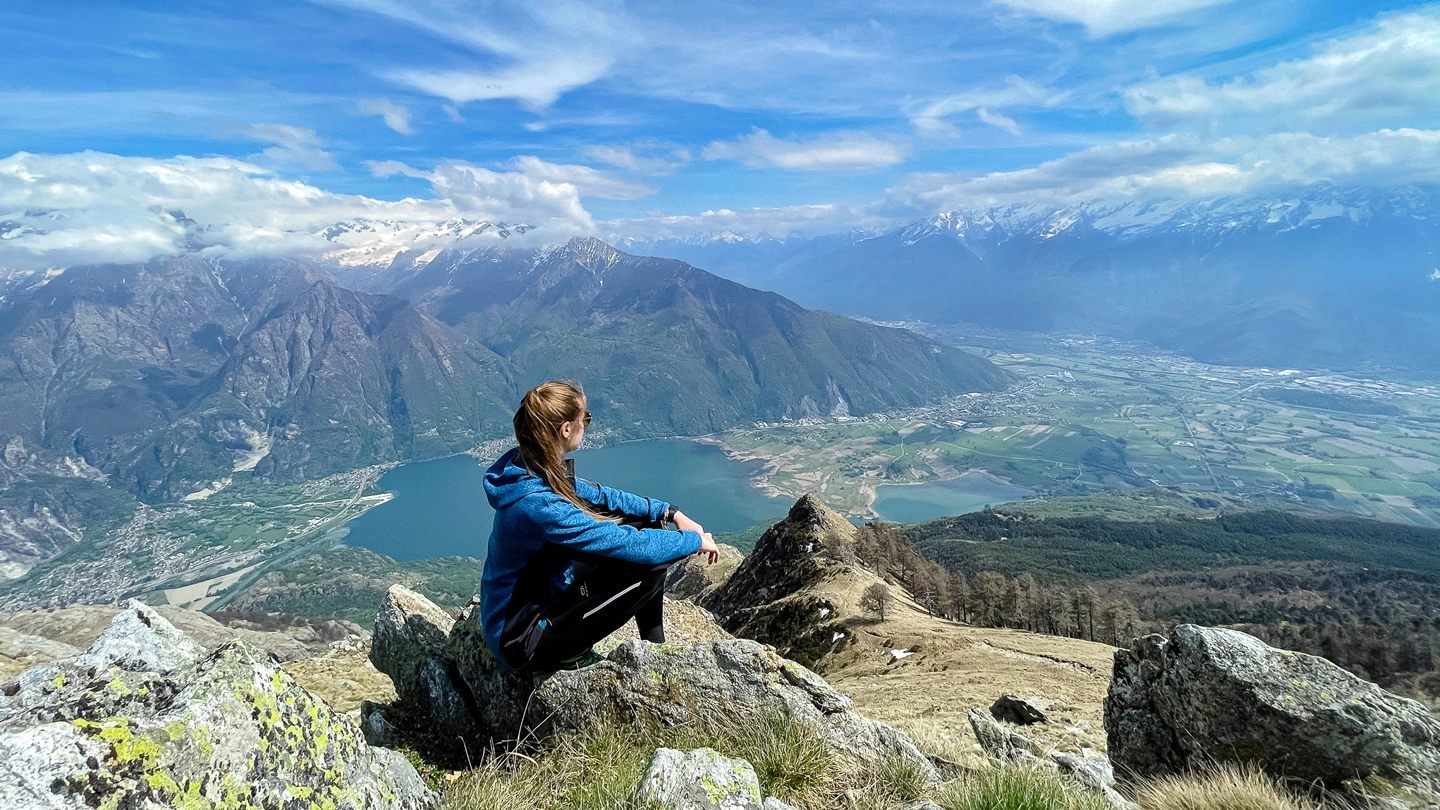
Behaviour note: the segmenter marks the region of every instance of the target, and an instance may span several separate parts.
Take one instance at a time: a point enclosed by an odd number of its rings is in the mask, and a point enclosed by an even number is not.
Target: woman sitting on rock
[[[694,553],[707,554],[712,564],[719,554],[711,535],[668,503],[593,484],[573,476],[573,461],[564,457],[580,447],[591,418],[581,386],[569,381],[550,381],[527,392],[513,420],[518,447],[504,454],[486,471],[484,485],[489,502],[496,512],[481,583],[481,616],[486,642],[493,654],[512,669],[528,673],[585,667],[601,660],[591,646],[634,617],[642,640],[664,643],[662,595],[668,565]],[[676,529],[648,528],[669,524]]]

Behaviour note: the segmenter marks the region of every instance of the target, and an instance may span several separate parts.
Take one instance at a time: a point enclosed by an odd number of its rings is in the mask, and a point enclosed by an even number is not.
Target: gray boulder
[[[142,672],[120,668],[150,664],[173,668],[187,645],[175,642],[175,629],[164,620],[129,606],[79,659],[42,665],[24,674],[7,710],[0,738],[0,807],[83,808],[87,807],[236,806],[275,808],[303,805],[420,810],[433,807],[438,800],[402,756],[367,746],[355,720],[339,714],[299,685],[266,654],[241,641],[230,642],[180,671]],[[60,707],[62,722],[49,722],[37,706]],[[64,702],[85,695],[110,696],[87,703]],[[142,638],[125,639],[126,628]]]
[[[112,667],[135,672],[173,673],[190,667],[204,655],[205,649],[179,631],[152,608],[134,599],[129,599],[87,651],[76,659],[77,665],[103,671]]]
[[[1039,757],[1043,753],[1039,747],[1023,735],[1011,729],[980,708],[971,708],[966,712],[969,722],[983,751],[988,755],[1002,762],[1032,765],[1044,765],[1045,761]]]
[[[399,585],[391,585],[376,619],[370,653],[371,663],[393,680],[398,699],[389,706],[368,703],[362,707],[362,727],[372,745],[408,744],[440,762],[458,767],[468,764],[493,741],[515,740],[530,690],[530,679],[519,677],[499,665],[488,652],[479,623],[478,601],[472,600],[457,620],[418,593]]]
[[[1066,752],[1054,751],[1049,752],[1049,758],[1057,767],[1060,773],[1069,777],[1085,788],[1102,795],[1110,805],[1118,810],[1125,810],[1136,807],[1115,790],[1113,769],[1107,757],[1086,749],[1083,756]]]
[[[762,798],[757,775],[752,765],[745,760],[728,758],[711,749],[705,748],[684,752],[668,748],[660,748],[654,754],[632,796],[632,804],[639,810],[762,810]]]
[[[1418,702],[1398,697],[1318,657],[1274,649],[1250,635],[1230,630],[1181,624],[1167,637],[1153,635],[1137,640],[1131,649],[1117,651],[1104,716],[1110,759],[1123,777],[1154,777],[1222,763],[1254,765],[1273,776],[1338,788],[1350,780],[1380,780],[1413,790],[1440,791],[1440,723]]]
[[[686,645],[655,645],[636,640],[618,646],[605,661],[579,671],[562,671],[545,680],[533,693],[526,724],[542,735],[582,731],[607,718],[664,726],[725,724],[773,715],[813,725],[827,738],[833,748],[862,767],[874,767],[889,756],[914,761],[931,779],[939,780],[932,764],[903,732],[853,712],[850,698],[832,688],[822,677],[754,641],[739,639]]]
[[[990,708],[991,715],[997,720],[1018,725],[1029,725],[1037,723],[1048,722],[1048,718],[1043,711],[1028,701],[1015,695],[1005,694],[995,701]]]

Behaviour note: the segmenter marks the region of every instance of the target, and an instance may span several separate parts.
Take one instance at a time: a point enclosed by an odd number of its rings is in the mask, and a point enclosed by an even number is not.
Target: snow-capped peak
[[[529,225],[454,218],[438,222],[418,222],[402,220],[375,220],[359,218],[337,222],[316,233],[337,246],[322,257],[345,267],[368,266],[389,266],[402,253],[415,253],[414,261],[418,266],[434,258],[442,250],[465,240],[480,239],[496,244],[514,234],[522,234],[532,229]]]

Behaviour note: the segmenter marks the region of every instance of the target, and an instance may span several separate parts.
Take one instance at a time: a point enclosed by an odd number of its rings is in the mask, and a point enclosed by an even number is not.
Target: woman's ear
[[[571,435],[573,428],[571,422],[568,421],[561,424],[559,431],[563,440],[568,441]]]

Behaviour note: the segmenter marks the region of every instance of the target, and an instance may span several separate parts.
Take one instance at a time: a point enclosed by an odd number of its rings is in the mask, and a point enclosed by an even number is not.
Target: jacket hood
[[[541,479],[514,462],[519,450],[518,446],[508,451],[488,468],[484,476],[484,488],[491,507],[497,510],[511,505],[528,495],[540,491],[548,491],[548,487]]]

